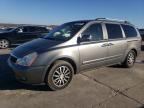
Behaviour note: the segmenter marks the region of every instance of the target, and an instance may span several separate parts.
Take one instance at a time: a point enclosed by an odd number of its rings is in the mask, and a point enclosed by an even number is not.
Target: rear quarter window
[[[137,32],[135,28],[129,25],[122,25],[122,27],[127,38],[132,37],[137,37]]]

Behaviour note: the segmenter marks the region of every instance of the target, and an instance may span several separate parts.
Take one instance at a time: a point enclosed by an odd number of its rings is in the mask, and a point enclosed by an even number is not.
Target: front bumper
[[[9,66],[11,67],[14,72],[15,76],[17,80],[23,83],[32,84],[39,84],[44,83],[45,69],[46,66],[32,67],[28,67],[20,66],[16,64],[9,60],[11,59],[9,57],[8,62]]]

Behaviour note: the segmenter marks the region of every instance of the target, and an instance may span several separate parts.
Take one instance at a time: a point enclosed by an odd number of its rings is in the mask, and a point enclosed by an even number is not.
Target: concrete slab
[[[0,96],[0,104],[2,108],[14,108],[19,107],[24,108],[28,107],[33,108],[33,107],[38,108],[90,108],[95,105],[112,97],[114,94],[110,89],[91,80],[88,79],[88,78],[81,75],[78,75],[74,77],[74,79],[69,87],[63,90],[54,92],[50,91],[38,91],[20,90],[13,90],[13,92],[9,91],[0,91],[2,93]]]
[[[0,49],[0,55],[7,54],[8,54],[12,51],[9,49]]]
[[[139,84],[143,83],[144,79],[144,71],[143,71],[144,69],[143,64],[136,64],[134,68],[129,69],[117,67],[109,67],[97,69],[92,71],[83,73],[84,75],[88,76],[88,77],[99,81],[117,90],[124,91],[122,90],[128,89]]]
[[[134,101],[129,99],[129,98],[126,97],[121,95],[118,95],[114,97],[94,107],[95,108],[138,108],[142,105]]]
[[[13,108],[17,107],[24,108],[30,107],[31,108],[66,108],[117,108],[136,108],[142,106],[142,104],[137,103],[139,102],[144,103],[144,92],[143,94],[144,88],[144,62],[140,62],[144,60],[144,52],[141,53],[136,64],[133,68],[129,69],[118,67],[106,67],[98,69],[84,73],[74,76],[74,78],[72,82],[69,87],[64,89],[60,91],[53,92],[48,90],[45,86],[36,86],[24,85],[15,81],[13,76],[12,75],[12,71],[8,66],[6,62],[9,55],[8,55],[10,51],[8,50],[3,50],[3,52],[0,48],[0,62],[1,60],[0,67],[0,107],[5,108]],[[119,91],[126,94],[128,96],[126,96],[119,94]],[[119,90],[117,92],[113,91],[115,90]]]
[[[137,85],[137,86],[126,91],[124,93],[129,96],[139,101],[144,104],[144,81],[143,84]]]

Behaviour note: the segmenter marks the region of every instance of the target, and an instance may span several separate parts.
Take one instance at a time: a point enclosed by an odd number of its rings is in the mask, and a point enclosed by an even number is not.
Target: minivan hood
[[[23,57],[28,54],[35,52],[39,52],[44,49],[47,50],[54,47],[59,44],[63,42],[61,41],[57,41],[51,40],[40,38],[33,40],[29,42],[23,44],[15,48],[12,52],[13,55],[19,58]]]

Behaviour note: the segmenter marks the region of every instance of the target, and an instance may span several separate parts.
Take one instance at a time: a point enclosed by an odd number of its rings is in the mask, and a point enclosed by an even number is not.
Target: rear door
[[[108,53],[107,64],[110,65],[108,64],[113,64],[121,62],[125,53],[127,47],[127,43],[125,38],[124,35],[124,34],[120,25],[118,24],[108,23],[104,24],[106,25],[108,40]]]
[[[80,65],[81,63],[80,67],[81,71],[88,69],[90,69],[105,65],[105,59],[107,56],[107,50],[108,52],[107,46],[107,42],[104,38],[104,33],[102,27],[103,26],[99,23],[95,23],[90,25],[83,31],[85,32],[82,32],[81,37],[81,41],[79,46],[80,58]]]

